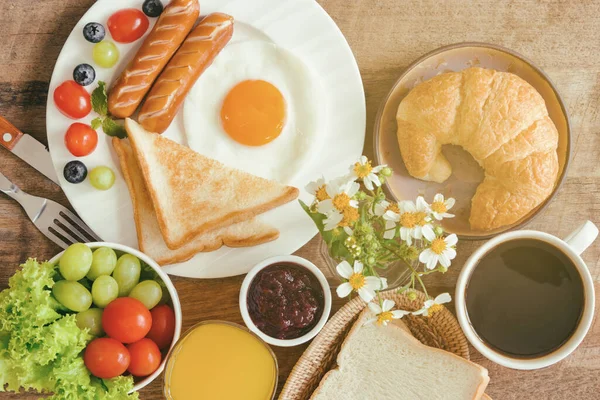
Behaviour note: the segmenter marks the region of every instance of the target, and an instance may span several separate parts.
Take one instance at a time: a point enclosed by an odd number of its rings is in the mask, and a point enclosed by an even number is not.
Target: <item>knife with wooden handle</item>
[[[22,132],[0,115],[0,145],[7,149],[43,174],[55,183],[59,185],[59,181],[55,171],[49,151],[44,145],[29,135]]]

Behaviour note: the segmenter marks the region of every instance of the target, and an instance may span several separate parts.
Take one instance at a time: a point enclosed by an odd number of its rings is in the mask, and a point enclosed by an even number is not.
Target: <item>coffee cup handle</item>
[[[595,224],[588,220],[576,229],[563,239],[579,256],[594,242],[598,235],[599,231]]]

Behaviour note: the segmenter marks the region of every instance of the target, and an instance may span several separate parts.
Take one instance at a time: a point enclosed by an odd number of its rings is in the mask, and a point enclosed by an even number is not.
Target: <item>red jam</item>
[[[293,339],[302,336],[310,331],[319,321],[323,312],[324,304],[324,293],[321,285],[315,276],[307,269],[298,265],[289,263],[283,263],[269,266],[259,272],[251,282],[248,293],[247,302],[250,316],[254,324],[264,333],[274,338],[281,339]]]

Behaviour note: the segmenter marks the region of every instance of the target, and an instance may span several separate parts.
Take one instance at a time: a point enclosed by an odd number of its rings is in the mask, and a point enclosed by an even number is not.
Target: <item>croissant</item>
[[[441,152],[442,144],[459,145],[469,152],[484,170],[484,178],[471,201],[470,225],[473,230],[486,231],[515,223],[544,201],[552,192],[556,182],[559,168],[557,152],[558,132],[549,115],[543,98],[531,85],[514,74],[481,68],[471,68],[458,72],[444,73],[416,86],[400,103],[397,114],[397,136],[402,157],[408,171],[414,178],[441,183],[451,175],[452,170],[448,161]]]

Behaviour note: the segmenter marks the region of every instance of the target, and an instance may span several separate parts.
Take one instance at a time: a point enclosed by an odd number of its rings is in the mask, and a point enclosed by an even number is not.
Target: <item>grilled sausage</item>
[[[162,133],[168,128],[191,87],[203,72],[210,64],[231,38],[233,33],[233,17],[220,13],[214,13],[205,17],[189,35],[162,72],[149,93],[140,111],[138,121],[147,131]]]
[[[156,79],[191,30],[199,15],[199,5],[198,0],[173,0],[165,9],[143,43],[141,47],[117,80],[108,95],[108,111],[117,118],[126,118],[133,114]]]

